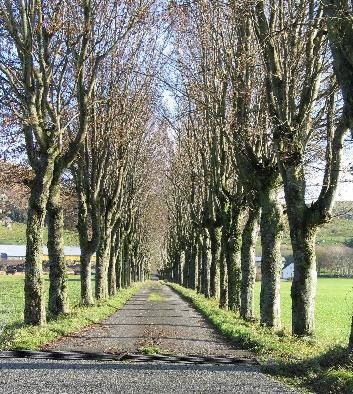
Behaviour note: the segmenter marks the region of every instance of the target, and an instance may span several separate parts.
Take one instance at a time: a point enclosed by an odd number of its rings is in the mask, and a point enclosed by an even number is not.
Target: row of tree
[[[91,273],[91,258],[96,252],[95,299],[102,299],[115,294],[118,288],[129,286],[132,281],[142,280],[147,272],[146,233],[148,205],[151,193],[151,180],[147,171],[153,164],[153,130],[157,127],[153,115],[157,94],[156,73],[159,66],[160,50],[158,8],[154,1],[76,0],[65,1],[57,0],[0,0],[0,119],[4,144],[17,149],[17,160],[28,162],[32,175],[26,180],[30,188],[27,225],[27,242],[25,272],[25,323],[39,325],[46,322],[46,311],[43,294],[42,257],[43,231],[46,217],[48,222],[48,250],[50,263],[49,314],[54,317],[69,310],[63,236],[63,205],[61,189],[64,177],[77,191],[78,228],[81,251],[81,298],[84,305],[92,304]]]
[[[169,85],[175,100],[175,115],[170,121],[178,136],[169,170],[168,202],[169,228],[167,239],[168,260],[161,271],[167,277],[211,297],[218,297],[221,307],[228,308],[251,320],[254,316],[255,250],[259,232],[262,251],[260,310],[262,324],[278,329],[281,323],[280,308],[280,278],[283,264],[280,250],[284,215],[288,217],[294,264],[294,277],[292,285],[292,333],[301,336],[314,334],[315,326],[314,314],[316,285],[315,237],[319,227],[330,220],[339,178],[344,140],[352,126],[353,26],[352,4],[344,0],[306,0],[297,2],[276,0],[212,1],[195,1],[174,4],[178,21],[174,26],[174,53],[172,59],[174,79]],[[280,202],[280,193],[284,193],[285,209]],[[315,196],[309,194],[313,183]]]

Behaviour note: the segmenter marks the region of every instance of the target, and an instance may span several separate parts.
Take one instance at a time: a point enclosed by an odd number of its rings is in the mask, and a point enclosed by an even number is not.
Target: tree
[[[83,87],[84,72],[92,28],[90,2],[83,2],[76,10],[61,3],[45,3],[39,0],[27,2],[19,1],[14,3],[5,0],[0,3],[1,35],[2,46],[0,67],[2,91],[8,93],[10,97],[8,110],[18,119],[26,146],[27,156],[35,177],[30,181],[31,191],[28,211],[25,291],[25,322],[29,324],[43,324],[46,318],[45,314],[41,268],[42,242],[43,228],[47,205],[50,199],[49,209],[55,222],[51,227],[53,231],[61,231],[62,213],[54,208],[58,200],[58,190],[55,186],[51,191],[52,182],[57,183],[61,172],[73,159],[84,136],[84,128],[78,131],[68,147],[65,139],[69,118],[71,100],[66,99],[74,94],[73,85]],[[66,311],[65,283],[59,280],[52,289],[50,307],[55,313],[57,308]],[[57,269],[63,270],[62,254],[53,252],[61,247],[60,240],[49,241],[49,249]],[[72,68],[71,53],[77,51],[76,68]],[[74,13],[76,27],[66,22]],[[53,293],[56,298],[53,302]]]
[[[344,103],[341,124],[342,122],[342,128],[349,127],[352,133],[353,127],[353,46],[352,42],[353,38],[353,14],[352,5],[346,0],[341,1],[333,0],[325,0],[325,13],[327,20],[328,35],[333,57],[333,65],[336,76],[341,89]],[[349,349],[353,350],[353,317],[352,319],[351,333],[349,341]],[[337,142],[339,145],[339,138]]]
[[[314,331],[314,304],[316,288],[315,238],[318,227],[330,220],[339,174],[343,141],[348,127],[342,116],[338,123],[334,116],[336,110],[332,84],[328,83],[329,78],[322,77],[330,73],[330,60],[327,55],[325,33],[321,26],[323,11],[322,5],[312,0],[308,0],[297,4],[291,3],[279,3],[272,1],[257,1],[254,10],[254,21],[260,49],[263,55],[263,65],[266,78],[267,100],[269,114],[273,123],[272,135],[278,163],[283,183],[293,252],[295,272],[292,287],[292,332],[297,335],[312,335]],[[306,202],[306,162],[311,140],[321,131],[322,144],[326,145],[326,152],[324,160],[325,170],[321,191],[317,200],[308,206]],[[324,116],[327,109],[326,129],[318,127]]]

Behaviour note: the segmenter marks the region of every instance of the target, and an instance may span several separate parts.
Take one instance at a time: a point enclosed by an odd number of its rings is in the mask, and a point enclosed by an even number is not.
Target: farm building
[[[294,265],[295,264],[291,263],[286,264],[286,260],[283,256],[282,258],[283,264],[282,275],[281,273],[281,278],[285,280],[289,280],[293,278],[294,272]],[[257,256],[255,257],[256,271],[256,280],[259,281],[261,280],[261,261],[262,257],[261,256]]]
[[[23,271],[24,267],[26,251],[26,245],[0,245],[0,271]],[[72,246],[65,246],[64,249],[65,257],[67,261],[74,264],[73,269],[76,272],[78,268],[76,266],[80,259],[80,248]],[[47,247],[43,245],[43,262],[48,262],[49,260]],[[93,256],[91,261],[95,261],[95,256]]]
[[[0,260],[24,260],[26,253],[26,245],[0,245]],[[80,261],[80,248],[72,246],[65,246],[64,251],[66,259],[72,261]],[[48,261],[48,250],[46,246],[43,246],[43,261]]]
[[[285,264],[283,269],[282,272],[282,279],[287,280],[292,280],[294,276],[294,264],[292,261],[291,263]]]

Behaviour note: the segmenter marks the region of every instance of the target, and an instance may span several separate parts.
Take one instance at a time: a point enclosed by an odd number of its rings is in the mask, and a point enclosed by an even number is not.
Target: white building
[[[24,260],[26,253],[26,245],[0,245],[0,260]],[[81,252],[79,247],[73,246],[64,246],[64,253],[67,260],[79,261]],[[48,261],[48,250],[46,246],[43,246],[43,261]],[[95,256],[91,259],[94,260]]]
[[[284,266],[284,267],[282,271],[282,279],[287,280],[292,280],[294,276],[294,263],[290,263],[290,264]]]
[[[294,275],[294,264],[292,263],[286,264],[286,260],[283,256],[282,259],[283,263],[283,267],[281,275],[281,279],[286,280],[292,280]],[[261,256],[257,256],[255,257],[256,269],[256,280],[259,281],[261,280]]]

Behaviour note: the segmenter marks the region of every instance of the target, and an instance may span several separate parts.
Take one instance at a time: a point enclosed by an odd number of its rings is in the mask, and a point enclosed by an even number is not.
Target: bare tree
[[[353,12],[352,5],[346,0],[341,1],[333,0],[325,0],[325,14],[327,18],[328,35],[333,57],[333,65],[336,76],[341,89],[344,102],[342,118],[342,123],[349,127],[353,132],[353,97],[352,95],[353,87]],[[351,333],[349,341],[349,349],[353,350],[353,319],[352,317]],[[336,143],[340,142],[338,138]]]
[[[330,220],[339,174],[343,139],[347,130],[347,124],[342,117],[337,125],[335,120],[330,122],[330,117],[333,112],[329,110],[324,140],[326,145],[325,172],[321,192],[317,200],[308,206],[306,200],[306,169],[305,164],[309,146],[314,134],[320,132],[318,125],[322,120],[325,109],[330,109],[334,104],[331,86],[328,86],[329,62],[325,33],[322,27],[323,8],[321,4],[313,0],[296,3],[277,2],[278,1],[257,1],[254,8],[254,21],[260,49],[262,53],[266,81],[268,108],[274,126],[272,134],[279,167],[283,181],[293,251],[295,271],[292,287],[292,323],[293,335],[311,335],[314,331],[314,304],[316,289],[315,235],[319,226]]]

